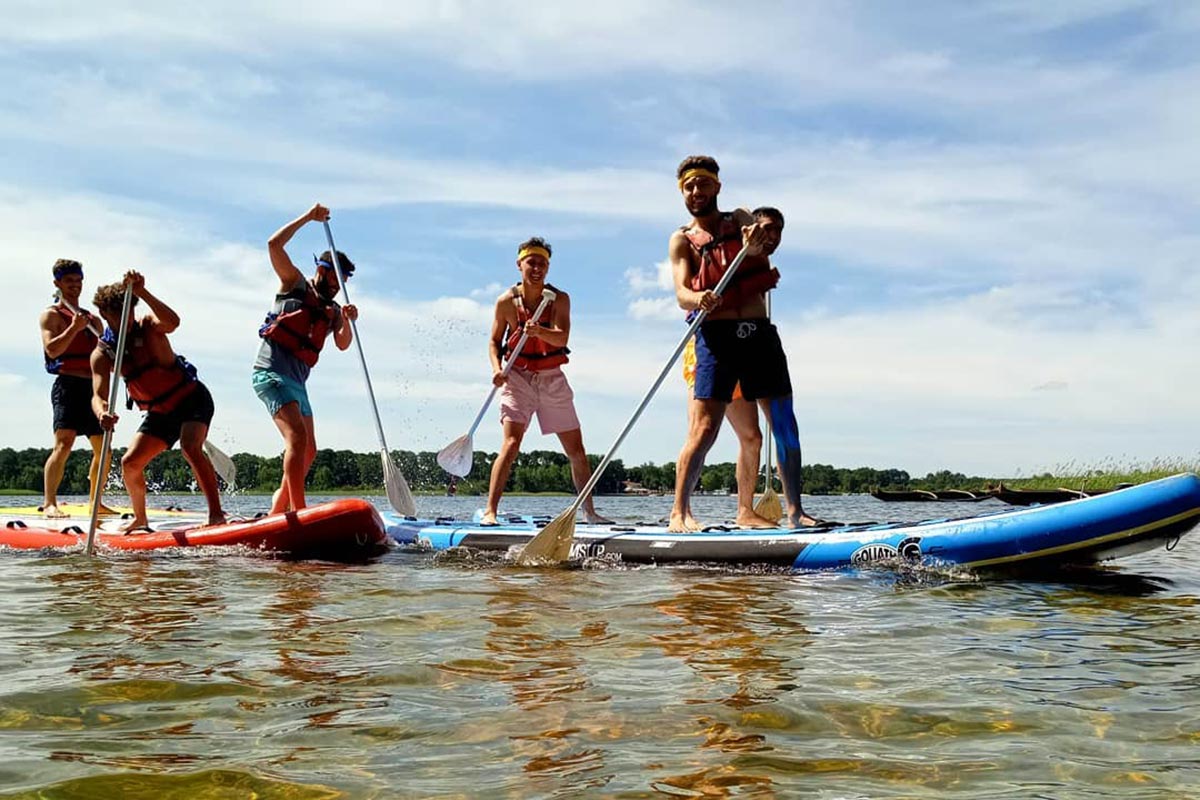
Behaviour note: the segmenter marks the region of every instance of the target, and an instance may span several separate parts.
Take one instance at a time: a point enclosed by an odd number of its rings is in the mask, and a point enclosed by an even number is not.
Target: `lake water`
[[[0,553],[4,623],[0,630],[0,796],[36,798],[722,798],[1193,798],[1200,795],[1199,535],[1088,577],[1051,581],[976,581],[965,575],[871,571],[799,574],[690,568],[531,569],[396,551],[369,565],[348,566],[190,552],[108,556]],[[836,519],[912,519],[995,510],[999,504],[884,504],[866,496],[808,500],[809,512]],[[602,498],[599,510],[624,520],[662,517],[671,498]],[[482,498],[421,497],[422,513],[470,515]],[[569,498],[514,498],[505,511],[558,514]],[[732,512],[732,498],[701,497],[694,503],[701,518],[716,521]],[[233,498],[235,510],[261,509],[266,498]]]

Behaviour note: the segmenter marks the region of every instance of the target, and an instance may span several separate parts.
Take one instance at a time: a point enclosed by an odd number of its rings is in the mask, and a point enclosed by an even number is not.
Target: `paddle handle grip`
[[[77,316],[80,312],[79,308],[63,298],[60,292],[55,292],[56,296],[59,301]],[[91,332],[99,338],[102,334],[102,331],[95,325],[90,320],[87,326],[90,332]]]
[[[467,433],[467,439],[472,438],[489,406],[494,398],[499,387],[494,384],[484,403],[477,414]],[[501,376],[507,376],[515,364],[517,358],[528,338],[528,334],[524,329],[509,358],[505,363],[502,369]],[[548,289],[543,292],[542,299],[531,318],[533,320],[539,320],[547,305],[555,299],[556,295]]]
[[[570,507],[570,514],[576,513],[594,489],[618,448],[623,442],[673,367],[685,347],[708,315],[707,311],[701,309],[689,326],[687,330],[653,384],[636,409],[610,449],[598,464],[591,477],[580,492]],[[744,245],[712,292],[720,296],[748,254]]]
[[[109,412],[116,405],[122,366],[124,358],[129,319],[132,307],[132,285],[126,285],[119,327],[117,335],[116,350],[108,400]],[[94,542],[100,507],[101,507],[105,476],[97,473],[96,486],[89,524],[85,551],[90,557],[94,552]],[[108,427],[103,434],[99,466],[107,464],[111,447],[112,429]]]

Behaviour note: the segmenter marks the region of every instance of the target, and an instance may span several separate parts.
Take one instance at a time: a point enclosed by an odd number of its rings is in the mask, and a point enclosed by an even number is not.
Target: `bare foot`
[[[44,517],[48,519],[59,519],[70,518],[69,514],[60,510],[56,504],[48,504],[41,508]]]
[[[668,528],[668,532],[681,533],[697,532],[701,530],[701,526],[690,514],[686,515],[680,514],[673,512],[670,517]]]
[[[481,517],[479,523],[480,526],[497,526],[498,524],[495,512],[485,511]]]
[[[813,517],[802,512],[799,516],[790,518],[788,523],[792,528],[809,527],[817,527],[827,524],[826,521]]]
[[[776,523],[752,511],[739,512],[735,519],[736,524],[740,527],[754,529],[773,529],[779,527]]]
[[[98,514],[102,516],[114,516],[119,515],[119,512],[101,503]]]
[[[118,531],[124,534],[145,533],[153,532],[145,518],[131,520],[119,527]]]
[[[614,524],[612,520],[604,517],[593,511],[591,514],[585,514],[585,519],[587,524],[596,525],[610,525]]]
[[[215,514],[210,513],[208,520],[204,526],[205,528],[227,524],[227,518],[223,511],[220,511]]]

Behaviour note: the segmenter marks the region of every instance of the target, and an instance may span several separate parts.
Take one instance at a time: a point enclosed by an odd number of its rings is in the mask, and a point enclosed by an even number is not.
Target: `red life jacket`
[[[722,214],[717,236],[713,235],[695,225],[680,227],[691,246],[695,261],[699,266],[690,279],[690,288],[696,291],[707,291],[715,288],[742,247],[742,232],[731,212]],[[722,294],[726,305],[737,306],[754,295],[773,289],[778,284],[779,272],[771,267],[768,258],[761,256],[746,256]]]
[[[140,323],[135,323],[130,329],[126,338],[126,353],[122,363],[121,375],[125,380],[129,403],[135,403],[143,411],[161,413],[171,413],[198,385],[195,368],[180,355],[169,366],[162,366],[153,360],[149,349],[145,344],[145,334]],[[102,341],[111,355],[115,349],[116,336],[112,328],[107,328]]]
[[[306,280],[299,306],[288,312],[269,312],[259,331],[260,337],[277,343],[310,368],[316,364],[337,313],[338,306],[336,302],[323,298]],[[294,289],[283,297],[296,300]]]
[[[52,358],[44,351],[45,370],[51,374],[59,374],[65,371],[72,372],[82,371],[90,373],[90,356],[98,340],[94,333],[86,326],[77,333],[64,351],[57,358]],[[52,307],[70,324],[76,314],[60,303]]]
[[[552,369],[568,362],[569,349],[565,347],[556,347],[541,339],[528,337],[520,353],[515,355],[514,367],[531,371],[539,371]],[[513,352],[520,338],[525,324],[531,318],[531,313],[525,306],[520,282],[511,289],[511,296],[515,307],[519,326],[506,330],[506,341],[501,355]],[[552,300],[546,307],[537,324],[541,327],[550,328],[554,304]],[[558,293],[557,289],[547,284],[547,288]]]

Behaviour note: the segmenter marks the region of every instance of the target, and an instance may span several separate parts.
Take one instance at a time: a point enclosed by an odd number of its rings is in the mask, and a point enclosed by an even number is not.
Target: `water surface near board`
[[[1190,798],[1200,793],[1200,579],[1195,566],[1200,540],[1186,536],[1173,552],[1157,551],[1119,562],[1116,569],[1058,580],[978,582],[965,575],[871,571],[802,574],[687,568],[536,570],[398,551],[361,566],[279,562],[252,556],[196,552],[106,556],[0,553],[4,623],[0,630],[0,796],[55,798],[665,797]],[[810,499],[809,512],[848,521],[960,516],[1008,508],[998,503],[888,504],[858,496]],[[671,498],[604,498],[598,509],[622,520],[657,519],[667,512]],[[422,514],[470,516],[481,498],[419,497]],[[505,511],[558,514],[570,498],[512,498]],[[694,506],[704,520],[718,522],[732,512],[732,498],[699,497]],[[233,497],[234,510],[254,511],[266,500]],[[199,509],[196,497],[169,498]]]

